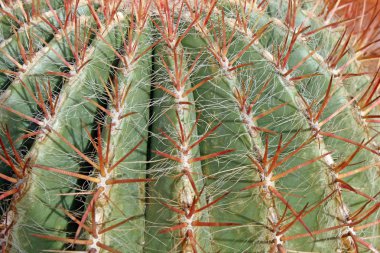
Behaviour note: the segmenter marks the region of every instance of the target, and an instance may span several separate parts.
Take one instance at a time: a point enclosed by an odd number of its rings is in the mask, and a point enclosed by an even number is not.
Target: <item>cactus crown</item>
[[[371,50],[376,42],[375,28],[378,12],[370,10],[358,18],[337,18],[338,5],[325,5],[322,1],[274,0],[128,0],[86,1],[76,0],[16,1],[0,1],[0,118],[2,129],[0,136],[0,157],[1,209],[0,244],[3,252],[349,252],[379,252],[379,130],[380,78],[375,64],[369,69],[361,62],[379,59]]]

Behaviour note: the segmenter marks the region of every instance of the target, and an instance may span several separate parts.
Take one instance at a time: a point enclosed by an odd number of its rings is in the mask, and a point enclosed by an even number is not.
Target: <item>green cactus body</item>
[[[250,252],[379,252],[379,170],[380,166],[379,149],[379,74],[361,70],[360,58],[371,46],[372,41],[360,49],[352,48],[352,35],[342,28],[349,21],[333,20],[333,13],[327,13],[321,1],[229,0],[210,1],[166,0],[116,1],[57,1],[1,2],[0,25],[0,125],[0,163],[1,207],[0,244],[3,252]]]

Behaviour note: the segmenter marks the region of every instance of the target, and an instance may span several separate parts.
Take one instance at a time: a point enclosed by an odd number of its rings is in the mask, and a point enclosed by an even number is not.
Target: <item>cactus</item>
[[[0,1],[0,161],[1,207],[0,244],[3,252],[312,252],[379,252],[380,244],[379,176],[380,170],[379,103],[380,74],[375,65],[378,57],[370,51],[376,43],[375,22],[379,12],[373,11],[369,20],[364,22],[364,16],[344,18],[335,15],[338,9],[321,1],[275,0],[154,0],[84,1],[78,0],[14,1]],[[358,23],[363,32],[349,27]],[[364,63],[370,58],[373,66]]]

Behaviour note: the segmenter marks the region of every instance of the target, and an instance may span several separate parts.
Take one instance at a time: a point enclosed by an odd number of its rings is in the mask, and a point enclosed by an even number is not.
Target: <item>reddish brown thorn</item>
[[[82,228],[90,212],[94,212],[93,209],[95,207],[95,203],[99,197],[102,192],[104,191],[104,187],[99,187],[95,193],[82,217],[80,224],[78,226],[77,230],[75,234],[75,239],[77,239],[78,238]],[[93,233],[96,233],[96,230],[93,230]],[[97,236],[97,234],[94,234],[94,236]]]
[[[205,222],[199,221],[195,220],[197,221],[193,221],[191,225],[193,226],[202,227],[200,226],[207,227],[212,227],[229,226],[237,226],[241,225],[240,223],[226,222]]]
[[[315,114],[314,113],[312,109],[312,105],[313,107],[314,100],[309,104],[301,93],[297,91],[298,94],[306,108],[305,109],[307,113],[308,120],[311,121],[315,121],[314,118],[316,117],[312,116]]]
[[[192,149],[208,137],[220,127],[222,123],[220,123],[218,124],[214,127],[208,131],[200,138],[188,147],[188,150],[191,150]]]
[[[360,237],[355,235],[351,232],[350,231],[350,235],[354,240],[354,241],[359,243],[369,250],[373,252],[376,252],[374,246],[371,244],[367,242]],[[358,252],[360,251],[358,250],[357,250]]]
[[[15,34],[19,50],[19,52],[22,58],[24,64],[28,64],[28,56],[24,47],[25,46],[23,46],[18,33],[16,31]]]
[[[80,64],[79,68],[76,69],[76,71],[78,74],[81,70],[82,69],[87,65],[88,65],[89,61],[90,63],[92,59],[89,59],[84,62],[80,62]],[[79,65],[79,62],[78,63]]]
[[[58,132],[53,129],[51,130],[67,145],[74,151],[82,158],[92,166],[97,169],[99,169],[99,166],[87,156],[84,154],[77,148],[72,144],[62,135]]]
[[[160,156],[162,156],[171,160],[175,161],[179,163],[182,163],[183,161],[182,159],[171,155],[160,151],[155,150],[155,151],[152,152],[155,153]]]
[[[183,175],[185,175],[188,179],[189,180],[192,187],[196,195],[198,195],[198,190],[197,190],[195,182],[189,170],[187,168],[183,170]]]
[[[326,201],[334,195],[338,190],[336,189],[333,191],[328,195],[320,201],[315,205],[309,209],[303,214],[306,215],[310,213],[320,206]]]
[[[269,218],[268,221],[270,223],[271,227],[268,227],[269,230],[273,232],[277,230],[284,224],[281,223],[283,223],[286,217],[287,212],[289,207],[285,206],[284,210],[277,223],[273,223]]]
[[[179,136],[181,140],[181,143],[184,143],[186,139],[186,135],[187,137],[185,130],[183,126],[182,120],[181,120],[177,109],[175,112],[177,119],[177,120],[179,127],[179,134],[180,134]]]
[[[128,117],[132,115],[137,114],[137,112],[130,112],[119,116],[118,119],[120,120]]]
[[[174,66],[174,70],[172,71],[165,59],[163,55],[160,54],[159,57],[165,69],[167,74],[168,74],[171,81],[175,89],[178,91],[181,89],[182,83],[180,79],[182,71],[181,66],[182,67],[183,54],[180,54],[179,58],[181,58],[178,60],[178,55],[175,51],[174,54],[173,58]],[[177,62],[180,61],[180,64],[180,68],[178,65],[179,63]]]
[[[48,109],[45,104],[45,103],[40,87],[40,86],[36,81],[35,86],[35,87],[37,91],[38,100],[34,102],[40,107],[44,114],[45,119],[49,119],[51,114],[48,110]],[[50,94],[46,92],[47,98],[48,96],[48,101],[52,101],[52,97],[50,97]],[[51,103],[50,103],[51,105],[53,104]],[[54,108],[51,109],[54,110]],[[27,87],[26,85],[25,87]]]
[[[285,21],[286,24],[289,29],[293,30],[297,27],[295,27],[296,23],[297,7],[297,2],[294,0],[289,0],[288,3],[286,16]]]
[[[229,149],[227,150],[221,151],[206,155],[194,158],[191,158],[189,161],[189,163],[192,163],[205,160],[213,158],[226,154],[230,153],[236,150],[234,149]]]
[[[60,18],[58,16],[57,12],[53,9],[51,5],[50,0],[46,0],[47,5],[48,5],[50,10],[52,13],[55,20],[59,25],[62,30],[63,34],[70,49],[74,56],[76,62],[79,62],[78,56],[78,52],[76,51],[75,50],[68,35],[66,31],[68,18],[69,18],[69,15],[66,16],[66,19],[65,24],[62,23]],[[76,17],[75,14],[74,16]]]
[[[98,241],[96,244],[96,245],[104,250],[105,250],[112,253],[121,253],[121,251],[119,251]]]
[[[264,170],[260,163],[255,159],[257,158],[252,157],[254,156],[248,155],[248,157],[251,161],[256,167],[259,173],[264,173]]]
[[[172,143],[175,148],[179,151],[183,150],[182,149],[182,147],[171,137],[165,132],[163,130],[159,129],[159,130],[164,137],[170,142]]]
[[[73,70],[73,66],[61,55],[47,42],[41,37],[36,34],[33,34],[33,36],[35,36],[46,46],[62,61],[62,63],[71,70]],[[62,73],[60,72],[47,72],[50,73]],[[64,73],[62,74],[66,74],[66,75],[68,74]]]
[[[163,234],[178,230],[182,229],[188,226],[186,225],[188,224],[182,223],[179,224],[171,227],[170,227],[166,229],[163,229],[159,231],[159,234]]]
[[[370,200],[366,202],[360,209],[353,213],[354,214],[350,216],[350,219],[354,221],[352,224],[352,226],[359,224],[367,219],[380,208],[380,204],[379,202],[374,205],[367,210],[365,210],[365,207],[369,204],[374,202]],[[376,198],[380,193],[380,192],[379,192],[373,197]]]
[[[78,225],[80,224],[80,220],[79,220],[72,214],[67,210],[63,208],[62,209],[65,214],[66,215],[73,221]],[[88,226],[84,225],[83,227],[87,232],[91,234],[91,230]]]
[[[14,58],[10,55],[4,50],[1,48],[0,47],[0,52],[7,58],[15,65],[16,65],[19,70],[19,71],[24,72],[25,70],[21,64]]]
[[[112,172],[113,170],[114,169],[122,162],[127,158],[134,152],[138,149],[138,148],[145,140],[143,139],[138,142],[140,143],[138,143],[127,153],[114,164],[108,169],[108,173]]]
[[[72,74],[63,72],[58,72],[48,71],[45,73],[44,74],[53,76],[57,76],[61,77],[68,78],[72,77]]]
[[[345,227],[348,225],[346,224],[343,224],[335,226],[327,228],[326,228],[319,230],[311,232],[312,236],[320,234],[334,230]],[[308,237],[310,237],[310,233],[306,233],[304,234],[298,234],[291,236],[284,236],[282,237],[282,241],[289,241],[298,239]]]
[[[201,81],[187,90],[182,94],[182,98],[185,98],[186,97],[194,91],[213,78],[214,77],[207,77]]]
[[[318,133],[325,136],[340,140],[345,142],[348,143],[352,144],[356,146],[361,147],[373,153],[374,154],[379,155],[379,152],[370,148],[367,146],[352,140],[336,135],[335,134],[321,131],[318,132]]]
[[[354,188],[347,183],[340,179],[336,179],[336,180],[342,188],[343,188],[355,193],[364,197],[367,198],[367,199],[375,202],[376,200],[376,199],[370,196],[365,193],[358,190]]]
[[[331,76],[327,90],[324,97],[323,102],[317,114],[313,120],[316,122],[318,122],[319,119],[328,103],[331,98],[330,95],[331,88],[332,86],[333,76]]]
[[[346,55],[349,50],[347,48],[349,44],[351,38],[351,34],[350,34],[345,43],[342,49],[341,50],[340,54],[334,58],[334,60],[330,65],[331,68],[335,68],[337,66],[341,59],[343,59],[344,55]],[[339,66],[338,72],[342,72],[351,64],[353,60],[357,59],[357,57],[352,57],[352,58],[348,60],[345,64],[340,67]]]
[[[351,105],[354,101],[356,101],[360,94],[359,94],[353,98],[347,103],[343,105],[339,108],[332,114],[321,122],[319,124],[320,128],[321,127],[325,124],[331,120],[336,116],[341,113],[344,109]]]
[[[17,77],[21,75],[20,74],[19,72],[12,71],[10,70],[0,69],[0,73],[5,73],[3,74],[9,75],[13,77]]]
[[[248,189],[256,188],[262,186],[263,186],[267,183],[263,181],[260,182],[256,183],[255,183],[248,186],[240,190],[241,191],[250,190]]]
[[[174,98],[178,98],[178,95],[177,94],[162,86],[162,85],[157,84],[153,86],[155,86],[155,87],[160,89],[162,90]]]
[[[126,65],[124,66],[128,66],[128,63],[127,63],[125,58],[109,43],[111,42],[109,42],[97,31],[93,29],[90,30],[95,33],[97,37],[101,40],[107,45],[109,49],[113,51],[113,52],[119,59],[120,60]]]
[[[198,244],[196,240],[192,231],[190,230],[187,231],[187,236],[190,241],[191,247],[194,253],[195,253],[199,252],[197,250],[197,246]],[[189,249],[184,249],[184,252],[188,250]],[[186,237],[185,238],[186,240]]]
[[[380,71],[380,67],[379,67],[373,77],[371,83],[370,83],[360,99],[359,98],[358,104],[362,107],[368,106],[369,102],[374,99],[373,98],[380,85],[380,80],[379,75]]]
[[[264,25],[256,32],[251,40],[244,48],[240,50],[238,54],[234,56],[234,57],[229,63],[231,67],[246,51],[247,51],[255,41],[259,39],[265,32],[268,28],[272,22],[268,22],[268,23]],[[232,36],[231,37],[232,39]]]
[[[367,119],[369,117],[362,117],[365,118],[366,120],[365,121],[369,123],[380,123],[380,116],[376,116],[376,119]]]
[[[183,33],[179,36],[179,28],[183,9],[184,5],[184,2],[181,2],[179,8],[177,8],[178,12],[175,16],[174,13],[174,9],[177,4],[173,2],[172,10],[170,7],[168,1],[162,1],[158,3],[156,2],[157,9],[160,21],[160,26],[153,18],[152,22],[160,33],[168,46],[174,51],[185,36],[189,33],[191,29],[197,21],[199,17],[195,17],[187,27]],[[177,22],[174,20],[176,15]]]
[[[59,34],[59,30],[47,19],[41,15],[39,17],[54,31],[54,34]]]
[[[369,227],[375,226],[379,224],[380,224],[380,219],[378,220],[377,220],[373,222],[369,223],[359,226],[355,226],[354,229],[355,231],[359,231],[365,229]]]
[[[155,47],[160,43],[161,43],[162,39],[159,39],[151,45],[145,49],[139,54],[133,58],[133,60],[129,63],[132,64],[139,60],[142,56],[146,55],[147,52]],[[134,48],[137,48],[137,44],[136,42],[136,47]]]
[[[130,217],[122,221],[108,227],[101,230],[100,230],[98,234],[100,235],[107,232],[112,230],[128,222],[134,218],[135,217]]]
[[[325,154],[310,160],[305,162],[290,169],[286,171],[276,175],[271,178],[271,181],[276,181],[296,171],[321,159],[326,156],[331,154],[333,152],[329,152]]]
[[[362,167],[348,172],[339,174],[338,177],[340,179],[342,179],[356,174],[378,166],[380,166],[380,162],[377,163],[365,166]]]
[[[348,79],[352,77],[356,77],[361,76],[368,75],[371,73],[369,72],[362,72],[358,73],[347,73],[341,74],[342,81],[343,80]]]
[[[108,179],[106,182],[107,185],[119,184],[132,183],[148,182],[152,182],[156,180],[157,179],[147,179],[143,178],[145,179]]]
[[[0,12],[4,14],[4,15],[8,17],[14,21],[20,26],[24,25],[23,24],[18,18],[9,12],[6,11],[2,8],[0,8]]]
[[[24,163],[18,151],[17,151],[13,141],[10,133],[8,127],[5,128],[5,133],[11,148],[14,156],[15,158],[17,163],[22,167],[23,167]]]
[[[185,211],[182,210],[175,207],[164,202],[160,201],[160,203],[172,211],[178,214],[182,215],[186,215]]]
[[[299,218],[303,216],[308,206],[308,205],[307,203],[304,207],[294,219],[289,223],[283,227],[281,229],[278,234],[283,234],[287,232],[285,231],[288,231],[296,222]]]
[[[256,121],[274,112],[287,105],[289,103],[285,103],[281,104],[269,109],[262,113],[258,115],[253,117],[252,120],[255,121]]]
[[[118,77],[116,74],[115,77],[113,81],[111,79],[110,82],[113,92],[113,97],[109,94],[110,99],[111,99],[116,111],[120,111],[122,105],[124,105],[127,97],[130,92],[130,90],[132,86],[132,84],[127,85],[129,86],[124,86],[120,92],[119,89],[119,82]],[[108,91],[108,88],[107,91],[109,93]]]
[[[101,29],[102,28],[102,24],[99,18],[99,17],[96,12],[94,8],[92,2],[91,4],[91,0],[86,1],[89,3],[87,4],[90,10],[92,16],[96,22],[98,29]]]
[[[18,0],[19,7],[21,10],[23,16],[26,21],[27,24],[31,23],[30,22],[30,17],[29,13],[26,13],[24,6],[24,4],[20,1],[22,0]]]
[[[2,173],[0,173],[0,178],[1,178],[11,183],[12,183],[16,184],[18,181],[16,178],[10,177]]]
[[[90,245],[94,242],[91,240],[86,240],[76,239],[64,238],[56,236],[45,235],[37,234],[31,234],[31,236],[32,236],[43,239],[54,241],[58,241],[71,244],[80,245]]]
[[[308,55],[304,57],[301,61],[294,66],[285,73],[282,75],[285,77],[289,75],[295,71],[300,67],[312,56],[320,49],[316,49],[316,50],[311,51]]]
[[[173,48],[171,49],[176,49],[180,43],[186,36],[191,30],[193,27],[198,21],[199,17],[196,17],[187,27],[185,31],[180,35],[176,41],[176,42]],[[179,22],[178,20],[178,24],[179,26]]]
[[[368,48],[369,48],[374,45],[376,46],[380,41],[380,39],[378,39],[373,41],[372,41],[368,43],[362,47],[358,49],[355,50],[356,53],[360,53],[364,54]]]
[[[273,170],[277,167],[277,160],[278,160],[280,155],[282,151],[282,142],[283,136],[281,133],[280,136],[277,147],[275,154],[271,159],[271,163],[266,174],[267,175],[271,174]]]
[[[50,171],[56,173],[73,177],[89,181],[96,183],[100,183],[100,179],[77,173],[60,169],[55,168],[41,165],[36,164],[32,166],[34,167],[32,168],[38,168],[46,171]]]
[[[211,5],[205,18],[203,22],[203,25],[201,26],[206,26],[210,19],[211,15],[212,15],[216,5],[217,1],[218,0],[215,0],[211,2]]]
[[[228,72],[232,72],[238,69],[242,69],[241,68],[254,65],[254,63],[243,63],[245,64],[240,64],[235,66],[228,69],[227,70]]]
[[[218,202],[220,201],[227,196],[230,192],[227,192],[225,193],[219,197],[212,201],[206,205],[198,209],[196,209],[194,213],[198,213],[214,205]],[[199,197],[198,198],[199,200]]]
[[[327,28],[331,27],[335,27],[355,20],[357,18],[352,18],[350,19],[346,19],[329,24],[326,25],[311,31],[304,34],[302,35],[305,37],[311,36],[312,35]]]
[[[301,76],[293,77],[288,80],[292,81],[299,81],[310,78],[317,76],[323,75],[320,73],[313,73],[311,74],[306,74]]]
[[[43,126],[43,122],[40,121],[34,118],[20,112],[11,108],[12,107],[8,107],[0,104],[0,107],[12,113],[17,115],[18,116],[27,120],[36,124],[40,126]]]
[[[4,200],[3,199],[8,197],[18,192],[19,190],[18,188],[14,188],[12,189],[2,193],[0,196],[0,200]]]
[[[338,40],[335,44],[333,48],[328,56],[325,60],[325,62],[329,64],[330,66],[332,61],[333,61],[333,57],[334,55],[338,55],[338,51],[339,47],[341,44],[347,32],[347,30],[344,30],[343,34],[340,36]]]
[[[92,191],[84,191],[80,192],[76,192],[68,193],[54,194],[57,196],[75,196],[88,195],[92,195],[96,192]]]
[[[46,133],[43,131],[45,130],[36,130],[38,131],[28,133],[26,134],[21,135],[21,136],[16,139],[16,143],[18,141],[21,141],[32,137],[35,136]]]
[[[166,114],[164,114],[166,118],[175,131],[177,135],[180,140],[180,141],[182,144],[185,140],[187,138],[182,136],[182,132],[179,132],[176,126],[176,125],[171,118],[172,117],[170,117]],[[180,125],[181,127],[181,124]]]
[[[301,217],[298,217],[298,215],[296,211],[294,209],[285,199],[276,189],[275,187],[269,186],[269,190],[278,198],[286,205],[296,218],[303,226],[307,231],[311,237],[314,237],[311,231],[302,219]]]
[[[103,166],[108,164],[108,161],[104,161],[103,157],[103,153],[102,142],[101,128],[100,124],[98,124],[97,129],[97,138],[98,144],[97,146],[93,146],[97,149],[98,160],[98,164],[101,177],[105,177],[106,175],[105,166]],[[88,135],[92,141],[93,140],[91,135],[89,133]]]
[[[287,251],[283,245],[282,244],[278,244],[277,247],[278,252],[281,253],[287,253]]]
[[[271,130],[267,128],[259,127],[255,126],[251,128],[254,128],[252,129],[258,132],[260,132],[261,130],[261,132],[269,134],[274,135],[278,134],[278,132]]]
[[[12,170],[19,179],[23,178],[24,176],[20,168],[17,168],[13,161],[13,160],[8,152],[2,139],[0,137],[0,144],[1,148],[3,151],[5,157],[4,158],[1,154],[0,156],[0,160],[2,160],[7,166],[11,167]],[[5,131],[6,132],[10,131],[6,128]],[[20,163],[19,165],[21,165]]]
[[[337,166],[333,168],[336,173],[338,173],[345,169],[351,162],[357,154],[362,148],[360,145],[351,155],[338,165]],[[363,144],[366,145],[368,143]],[[361,143],[362,145],[363,143],[363,142]]]
[[[293,48],[296,42],[299,35],[299,33],[293,32],[292,37],[290,41],[289,45],[286,50],[287,50],[285,56],[280,59],[279,58],[280,64],[281,69],[284,69],[288,63],[288,61],[293,50]],[[286,39],[284,43],[283,44],[285,48],[287,43],[287,41],[286,43]],[[282,53],[281,53],[282,55],[284,54]]]

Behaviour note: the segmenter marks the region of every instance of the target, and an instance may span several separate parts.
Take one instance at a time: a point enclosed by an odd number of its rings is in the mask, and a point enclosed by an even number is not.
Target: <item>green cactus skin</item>
[[[1,209],[0,244],[3,252],[193,252],[380,252],[379,183],[380,163],[379,153],[380,75],[361,70],[360,58],[370,46],[357,49],[351,48],[353,38],[344,29],[344,21],[327,21],[322,18],[327,9],[320,1],[230,0],[166,0],[72,1],[53,0],[49,1],[0,1],[0,120],[0,205]]]

